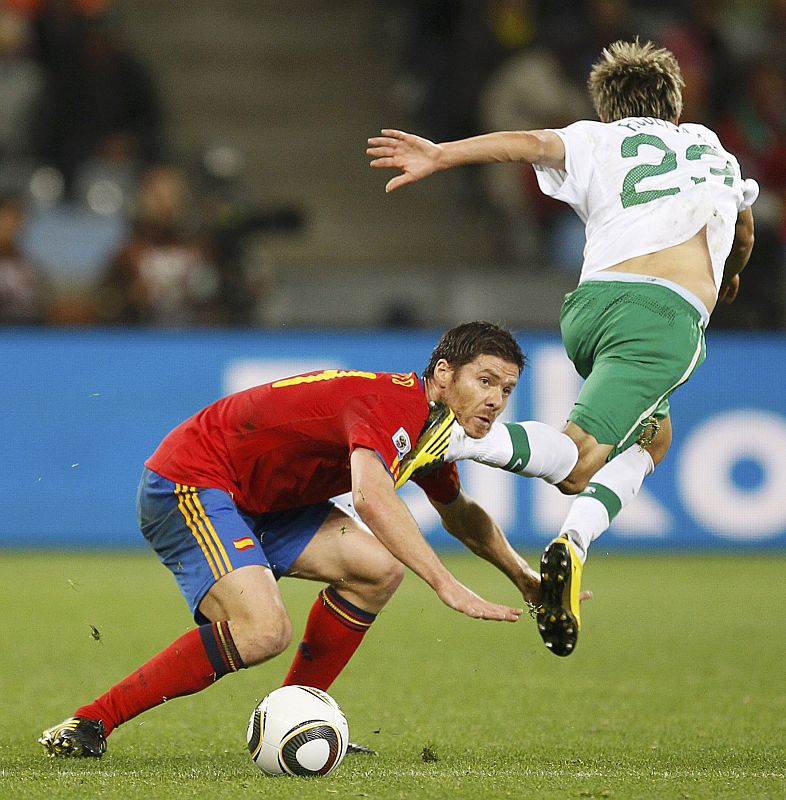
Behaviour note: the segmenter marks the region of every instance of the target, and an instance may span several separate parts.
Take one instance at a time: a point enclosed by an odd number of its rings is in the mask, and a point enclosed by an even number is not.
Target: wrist
[[[438,152],[436,162],[436,170],[439,171],[461,166],[472,163],[472,159],[469,152],[467,151],[466,140],[457,140],[437,144]]]
[[[452,588],[458,583],[455,577],[445,568],[442,570],[438,570],[430,579],[426,579],[426,581],[433,591],[439,595]]]

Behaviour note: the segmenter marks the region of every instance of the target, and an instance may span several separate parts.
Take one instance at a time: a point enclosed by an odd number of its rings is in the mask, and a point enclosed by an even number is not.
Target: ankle
[[[578,531],[572,529],[560,531],[560,537],[565,537],[569,542],[582,564],[585,563],[588,549],[588,542],[586,545]]]

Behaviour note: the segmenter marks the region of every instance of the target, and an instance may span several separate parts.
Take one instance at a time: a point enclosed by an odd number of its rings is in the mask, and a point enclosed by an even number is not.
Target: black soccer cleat
[[[455,414],[448,406],[440,402],[431,401],[429,414],[417,440],[410,451],[400,462],[398,477],[394,487],[399,488],[414,475],[433,468],[442,463],[450,442],[451,431],[455,420]]]
[[[104,724],[101,720],[95,720],[78,717],[70,717],[61,723],[44,731],[38,741],[45,749],[49,757],[89,757],[100,758],[107,749]]]
[[[346,753],[348,755],[377,755],[376,751],[369,747],[358,743],[348,742]]]
[[[536,618],[539,632],[547,648],[557,656],[568,656],[574,651],[580,627],[580,585],[583,565],[567,536],[563,535],[553,540],[546,548],[541,559],[541,604],[537,611]]]

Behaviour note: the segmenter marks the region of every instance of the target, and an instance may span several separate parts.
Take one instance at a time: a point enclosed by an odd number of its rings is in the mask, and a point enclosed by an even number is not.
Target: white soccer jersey
[[[751,179],[743,180],[736,157],[724,150],[716,134],[704,126],[696,124],[677,125],[653,118],[630,118],[608,123],[580,121],[555,131],[563,140],[566,150],[564,171],[535,166],[538,183],[544,193],[569,204],[586,225],[586,242],[580,282],[597,272],[634,257],[658,251],[687,241],[705,226],[716,286],[720,287],[725,261],[731,249],[738,212],[751,206],[758,194],[758,185]]]

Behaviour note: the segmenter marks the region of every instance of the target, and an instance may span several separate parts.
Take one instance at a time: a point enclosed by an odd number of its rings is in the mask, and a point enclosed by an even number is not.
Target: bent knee
[[[555,485],[563,494],[570,495],[578,494],[584,490],[596,472],[605,464],[609,454],[613,450],[613,445],[599,443],[595,437],[585,431],[576,423],[568,422],[564,431],[573,441],[579,452],[578,459],[569,474],[561,481]]]
[[[391,598],[403,580],[406,571],[403,565],[387,553],[385,558],[375,559],[373,563],[367,562],[354,575],[348,575],[340,581],[333,583],[334,588],[344,597],[364,610],[373,613],[378,613]]]
[[[565,479],[556,486],[563,494],[574,495],[584,491],[594,475],[605,463],[610,447],[601,446],[589,453],[582,454],[573,469]]]
[[[380,576],[378,581],[379,585],[388,596],[392,596],[404,579],[405,571],[403,564],[397,560],[391,560],[384,571]]]
[[[374,565],[373,571],[355,584],[355,589],[358,593],[366,595],[369,602],[375,606],[384,605],[393,595],[403,580],[405,573],[405,567],[397,560],[391,556]]]
[[[589,482],[589,478],[585,477],[573,477],[570,475],[556,486],[560,492],[566,495],[576,495],[583,491],[587,486]]]
[[[246,666],[250,666],[261,663],[281,654],[289,645],[292,639],[292,626],[287,614],[280,614],[273,617],[264,617],[251,623],[233,625],[235,643]]]

